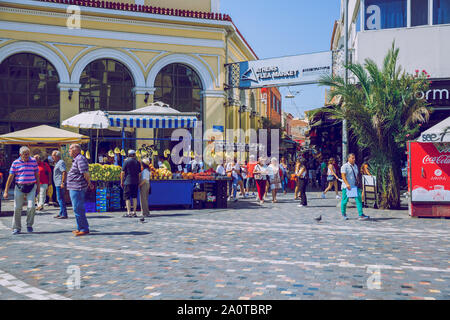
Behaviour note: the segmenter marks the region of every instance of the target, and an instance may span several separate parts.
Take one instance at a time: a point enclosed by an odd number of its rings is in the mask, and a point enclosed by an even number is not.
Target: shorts
[[[138,184],[134,184],[130,185],[124,185],[124,198],[125,200],[138,198],[137,197],[138,193]]]

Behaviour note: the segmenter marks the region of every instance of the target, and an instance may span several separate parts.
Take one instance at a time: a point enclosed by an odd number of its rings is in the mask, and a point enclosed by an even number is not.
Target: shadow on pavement
[[[90,231],[89,236],[107,236],[126,235],[130,235],[139,236],[148,235],[152,233],[150,232],[140,232],[136,231],[126,232],[104,232],[94,231]]]

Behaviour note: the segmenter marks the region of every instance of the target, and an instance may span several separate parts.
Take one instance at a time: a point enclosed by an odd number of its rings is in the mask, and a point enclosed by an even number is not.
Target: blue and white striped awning
[[[134,115],[108,115],[109,122],[111,127],[130,128],[170,128],[196,128],[198,120],[195,116],[156,116]]]

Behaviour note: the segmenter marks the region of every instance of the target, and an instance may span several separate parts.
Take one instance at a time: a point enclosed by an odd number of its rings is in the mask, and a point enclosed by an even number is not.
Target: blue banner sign
[[[250,61],[231,64],[229,72],[230,77],[229,82],[230,86],[244,89],[255,88],[279,86],[287,86],[296,85],[317,83],[323,75],[331,75],[332,69],[332,51],[318,53],[308,54],[278,58]]]

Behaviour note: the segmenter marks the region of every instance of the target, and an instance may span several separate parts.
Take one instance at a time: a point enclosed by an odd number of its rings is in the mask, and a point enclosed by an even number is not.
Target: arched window
[[[202,114],[202,102],[201,91],[203,90],[201,81],[197,73],[187,65],[176,63],[168,65],[161,70],[156,77],[154,85],[156,89],[154,96],[154,101],[161,101],[170,105],[170,107],[182,112],[197,112]]]
[[[135,87],[133,78],[129,70],[120,62],[110,59],[99,59],[88,64],[83,71],[80,77],[80,86],[79,111],[82,112],[98,110],[109,111],[130,111],[134,109],[135,102],[133,88]],[[121,148],[122,143],[120,139],[121,133],[116,131],[106,130],[102,130],[99,146],[99,155],[105,155],[108,151],[117,147]],[[125,149],[135,148],[135,133],[126,132]],[[80,130],[80,133],[90,136],[92,141],[96,133],[94,130]],[[91,155],[94,155],[94,144],[90,144]]]
[[[154,101],[161,101],[167,104],[172,108],[182,112],[197,112],[199,121],[203,121],[203,105],[201,92],[203,89],[201,80],[196,71],[184,64],[174,63],[166,66],[157,74],[154,85],[155,89],[154,97]],[[172,129],[160,129],[158,132],[158,138],[163,139],[167,139],[171,137]],[[168,140],[158,140],[158,149],[171,149],[173,143]]]
[[[240,104],[241,106],[246,105],[246,97],[245,92],[244,90],[240,90],[240,97],[239,95]]]
[[[20,53],[11,56],[4,60],[0,66],[0,120],[2,124],[9,123],[15,131],[30,127],[39,124],[47,124],[58,125],[60,113],[59,107],[60,101],[60,95],[58,86],[59,80],[58,74],[52,64],[42,57],[31,53]],[[14,123],[23,125],[12,125]]]
[[[60,121],[60,94],[58,86],[59,81],[59,77],[56,70],[53,65],[44,58],[38,55],[30,53],[19,53],[11,56],[2,61],[0,65],[0,134],[21,130],[43,124],[58,126]],[[19,146],[15,146],[0,147],[0,171],[5,171],[18,156]]]
[[[133,77],[127,68],[121,63],[111,59],[101,59],[92,62],[86,66],[81,75],[80,80],[80,103],[79,108],[81,112],[97,110],[112,111],[129,111],[134,109],[134,94],[132,90],[134,87]]]
[[[250,107],[251,111],[256,111],[254,112],[258,111],[256,109],[256,103],[254,94],[252,91],[250,98]]]

